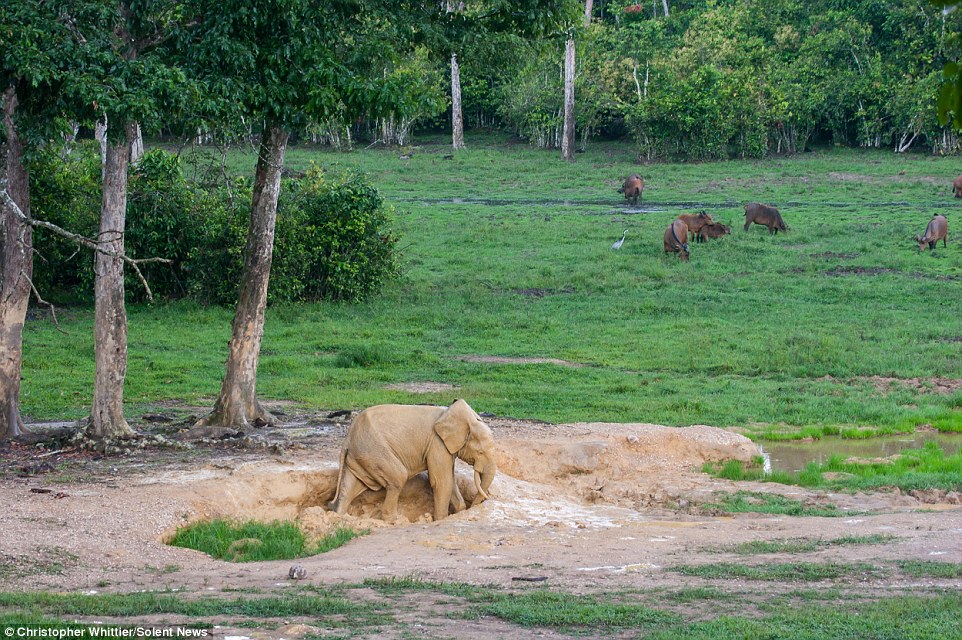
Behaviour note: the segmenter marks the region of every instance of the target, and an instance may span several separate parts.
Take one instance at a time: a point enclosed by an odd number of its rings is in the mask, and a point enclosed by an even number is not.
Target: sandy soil
[[[430,490],[424,478],[413,478],[402,495],[401,508],[408,521],[389,525],[379,520],[379,494],[368,494],[357,501],[343,518],[324,510],[335,489],[338,453],[350,416],[333,419],[308,415],[263,435],[254,449],[231,446],[231,439],[186,450],[153,448],[107,458],[70,449],[38,459],[38,451],[12,445],[3,455],[0,506],[4,516],[0,542],[1,589],[123,592],[169,588],[201,592],[255,587],[270,590],[286,584],[291,561],[238,564],[216,561],[199,552],[166,546],[163,541],[181,524],[216,516],[250,519],[298,519],[307,531],[320,535],[341,524],[370,529],[371,533],[329,553],[296,561],[307,570],[306,583],[331,584],[388,576],[417,576],[431,580],[512,586],[520,579],[541,578],[551,588],[580,593],[632,588],[679,587],[704,583],[666,569],[674,565],[746,560],[717,550],[722,545],[762,539],[822,538],[881,533],[898,537],[886,545],[834,547],[804,557],[806,561],[868,562],[907,559],[959,561],[962,549],[962,510],[938,492],[918,498],[897,493],[827,494],[773,484],[728,482],[697,471],[705,461],[748,460],[758,452],[742,435],[701,425],[682,429],[640,424],[584,424],[556,425],[488,418],[499,444],[499,472],[489,501],[436,523],[430,520]],[[721,493],[739,490],[778,492],[812,504],[833,504],[865,515],[831,518],[723,514],[707,506]],[[890,580],[857,585],[864,592],[913,587]],[[470,469],[459,466],[459,482],[467,499],[474,495]],[[795,556],[766,555],[771,562],[800,560]]]

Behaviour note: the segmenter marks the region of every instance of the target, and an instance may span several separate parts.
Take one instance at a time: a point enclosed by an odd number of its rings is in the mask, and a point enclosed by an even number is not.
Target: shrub
[[[304,178],[285,184],[278,212],[270,294],[271,300],[324,300],[357,302],[367,298],[378,291],[385,281],[399,273],[399,259],[396,247],[399,238],[387,229],[391,219],[391,209],[386,207],[377,189],[354,171],[328,171],[312,165]]]
[[[179,157],[158,149],[149,151],[132,171],[128,186],[128,207],[125,250],[133,258],[164,257],[172,264],[147,263],[140,266],[156,299],[190,296],[204,304],[232,304],[236,301],[242,273],[252,188],[249,180],[240,178],[221,186],[201,186],[183,178]],[[279,205],[269,297],[272,302],[309,300],[360,301],[377,292],[385,281],[399,272],[396,236],[387,229],[392,214],[375,188],[356,172],[328,172],[313,166],[304,178],[285,182]],[[93,145],[81,146],[65,160],[54,154],[39,156],[32,165],[33,215],[75,233],[94,238],[98,232],[101,194],[99,155]],[[38,253],[34,281],[46,297],[89,302],[93,297],[93,261],[91,252],[40,228],[33,240]],[[126,289],[129,299],[143,299],[146,293],[130,267],[126,267]]]

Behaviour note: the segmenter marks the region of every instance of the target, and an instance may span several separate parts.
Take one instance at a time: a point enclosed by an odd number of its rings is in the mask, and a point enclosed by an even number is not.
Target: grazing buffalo
[[[637,205],[639,199],[642,195],[644,187],[644,182],[641,176],[637,174],[633,174],[626,179],[622,187],[618,191],[619,193],[623,193],[626,200],[633,206]]]
[[[956,198],[962,197],[962,175],[959,175],[953,182],[953,191]]]
[[[744,230],[747,231],[752,223],[763,225],[768,227],[770,235],[777,234],[778,230],[787,231],[787,226],[784,222],[777,208],[768,205],[757,203],[750,203],[745,205],[745,220]]]
[[[914,240],[918,243],[919,250],[924,250],[927,244],[930,250],[934,250],[938,240],[942,239],[944,247],[947,247],[947,235],[948,227],[947,218],[943,215],[935,214],[928,224],[924,236],[914,236]]]
[[[731,227],[720,223],[713,223],[711,224],[706,224],[700,229],[698,237],[700,242],[703,242],[710,238],[714,239],[731,233]]]
[[[704,226],[713,224],[713,220],[710,214],[703,211],[697,214],[685,214],[678,216],[678,219],[685,222],[691,235],[691,240],[702,241],[698,239],[699,233]]]
[[[689,246],[687,242],[688,232],[688,228],[685,222],[680,219],[676,219],[667,228],[664,235],[664,249],[665,253],[677,253],[679,258],[684,261],[689,261]]]

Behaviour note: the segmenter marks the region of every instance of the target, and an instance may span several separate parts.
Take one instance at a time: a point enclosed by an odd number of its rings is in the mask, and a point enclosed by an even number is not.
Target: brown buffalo
[[[956,198],[962,197],[962,175],[959,175],[952,183],[953,187],[952,187]]]
[[[641,176],[637,174],[631,174],[625,181],[622,187],[618,191],[619,193],[623,193],[626,201],[630,201],[632,206],[637,205],[639,199],[642,195],[644,187],[644,182]]]
[[[684,214],[677,217],[684,222],[685,222],[691,235],[691,240],[702,241],[698,239],[699,233],[704,226],[713,224],[714,222],[710,214],[703,211],[697,214]]]
[[[703,242],[710,238],[714,239],[731,233],[731,227],[720,223],[705,224],[699,232],[699,241]]]
[[[750,203],[745,205],[745,220],[744,230],[747,231],[752,223],[763,225],[768,227],[770,235],[777,234],[778,230],[787,231],[787,226],[784,222],[777,208],[768,205],[757,203]]]
[[[686,241],[688,236],[688,228],[685,222],[680,219],[676,219],[667,228],[664,235],[664,249],[665,253],[678,253],[678,258],[684,261],[689,261],[689,246]]]
[[[914,236],[914,240],[918,243],[919,250],[924,250],[927,244],[930,250],[934,250],[938,240],[941,239],[944,247],[947,247],[947,235],[948,227],[947,218],[943,215],[935,214],[928,224],[924,236]]]

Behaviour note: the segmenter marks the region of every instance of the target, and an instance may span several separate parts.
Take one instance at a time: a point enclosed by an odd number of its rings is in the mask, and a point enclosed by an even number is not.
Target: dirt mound
[[[554,428],[543,438],[503,438],[499,440],[499,472],[529,482],[556,487],[572,498],[588,503],[606,503],[632,508],[667,506],[678,501],[680,496],[692,488],[693,484],[684,482],[684,478],[698,471],[704,463],[731,460],[750,461],[761,452],[747,437],[712,427],[699,425],[683,428],[646,424],[583,423]]]
[[[761,453],[746,437],[708,426],[676,428],[644,424],[587,423],[571,425],[556,425],[522,435],[497,437],[499,474],[491,490],[493,507],[458,515],[469,520],[481,517],[519,521],[534,518],[542,522],[592,520],[585,507],[605,504],[635,510],[643,507],[671,506],[705,479],[696,472],[703,463],[733,459],[747,461]],[[337,460],[331,459],[309,465],[294,466],[262,461],[243,465],[219,477],[182,477],[193,493],[194,519],[227,518],[242,520],[299,520],[307,530],[319,536],[340,525],[372,529],[432,521],[433,503],[428,477],[423,473],[409,480],[399,499],[399,521],[387,524],[379,519],[384,492],[367,492],[352,503],[349,513],[342,517],[325,510],[335,493],[337,482]],[[471,468],[458,461],[456,472],[461,492],[470,504],[476,495]]]

